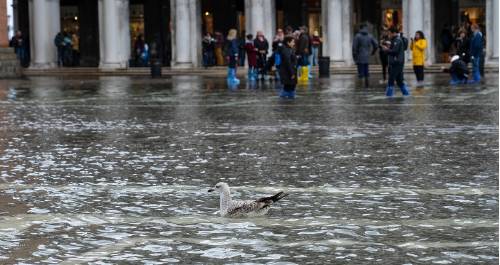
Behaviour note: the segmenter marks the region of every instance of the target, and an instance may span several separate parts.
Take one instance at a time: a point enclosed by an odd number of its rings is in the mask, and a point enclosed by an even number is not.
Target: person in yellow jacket
[[[410,48],[412,52],[413,68],[416,76],[417,82],[420,86],[424,79],[424,69],[425,55],[425,51],[427,47],[427,42],[424,35],[422,31],[416,31],[415,36],[411,41]]]

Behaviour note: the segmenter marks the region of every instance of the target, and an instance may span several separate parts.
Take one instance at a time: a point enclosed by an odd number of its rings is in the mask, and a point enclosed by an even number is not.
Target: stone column
[[[433,25],[432,21],[433,17],[433,0],[403,0],[403,31],[405,35],[409,41],[415,34],[415,32],[419,30],[423,32],[425,36],[427,41],[426,58],[426,63],[429,64],[435,62],[433,44],[433,38],[434,32],[432,27]],[[410,61],[411,59],[411,52],[408,48],[407,55],[407,60]]]
[[[330,61],[335,65],[351,65],[353,62],[351,49],[352,41],[352,30],[351,14],[352,12],[351,1],[339,0],[322,0],[322,13],[323,25],[322,29],[323,41],[323,54],[330,57]]]
[[[131,52],[130,44],[129,11],[129,0],[99,0],[98,5],[99,29],[100,62],[98,68],[107,69],[127,68]]]
[[[262,31],[269,43],[270,48],[269,53],[272,50],[271,43],[274,37],[275,32],[276,28],[275,7],[275,0],[245,0],[245,15],[246,33],[251,34],[255,36],[257,31]]]
[[[197,0],[175,0],[171,2],[171,13],[173,26],[172,39],[172,66],[176,68],[183,68],[196,67],[200,65],[201,61],[201,21],[200,2]]]
[[[8,29],[7,20],[7,1],[0,1],[0,47],[8,47],[8,36],[7,27]]]
[[[499,55],[499,0],[486,0],[486,42],[487,46],[486,49],[485,62],[488,64],[498,65]]]
[[[57,49],[54,43],[54,39],[57,33],[61,30],[60,23],[60,5],[59,0],[29,0],[30,18],[30,27],[31,61],[31,68],[51,68],[57,66]]]

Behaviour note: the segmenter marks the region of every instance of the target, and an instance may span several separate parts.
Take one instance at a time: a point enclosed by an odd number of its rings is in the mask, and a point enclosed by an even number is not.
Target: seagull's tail
[[[268,198],[271,200],[273,201],[271,202],[275,202],[279,200],[280,200],[288,195],[288,194],[281,191],[281,192],[278,193]]]

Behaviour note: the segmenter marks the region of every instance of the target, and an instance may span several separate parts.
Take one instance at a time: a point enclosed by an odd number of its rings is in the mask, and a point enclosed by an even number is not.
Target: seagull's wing
[[[270,206],[270,204],[266,204],[257,200],[258,201],[233,201],[233,205],[228,210],[227,215],[232,216],[236,216],[259,212],[259,211],[264,209]]]
[[[265,197],[258,199],[254,201],[233,201],[233,204],[228,211],[228,216],[235,216],[253,213],[257,214],[262,211],[266,210],[267,211],[271,204],[283,198],[289,194],[282,192],[281,192],[269,197]]]

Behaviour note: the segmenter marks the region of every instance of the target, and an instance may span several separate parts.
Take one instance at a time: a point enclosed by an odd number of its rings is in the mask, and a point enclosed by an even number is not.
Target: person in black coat
[[[291,99],[295,98],[295,89],[297,82],[297,58],[294,50],[295,46],[295,39],[291,36],[286,36],[283,42],[284,44],[280,50],[281,62],[279,68],[280,79],[283,85],[283,89],[279,97]]]
[[[462,30],[458,33],[458,37],[455,41],[454,43],[456,54],[460,56],[461,60],[465,62],[467,65],[470,61],[470,53],[469,55],[470,47],[470,41],[468,37],[466,32]]]
[[[449,69],[449,71],[451,78],[450,84],[454,85],[461,84],[466,84],[468,81],[468,77],[469,73],[467,65],[463,60],[461,56],[457,55],[456,55],[451,58],[451,65]]]
[[[403,74],[405,59],[405,45],[403,39],[402,39],[398,29],[393,26],[390,30],[391,41],[390,46],[384,45],[382,46],[384,51],[388,54],[389,70],[389,74],[388,85],[386,91],[386,96],[392,97],[394,93],[394,82],[398,82],[397,83],[403,95],[408,96],[410,95],[409,91],[404,81],[404,74]]]

